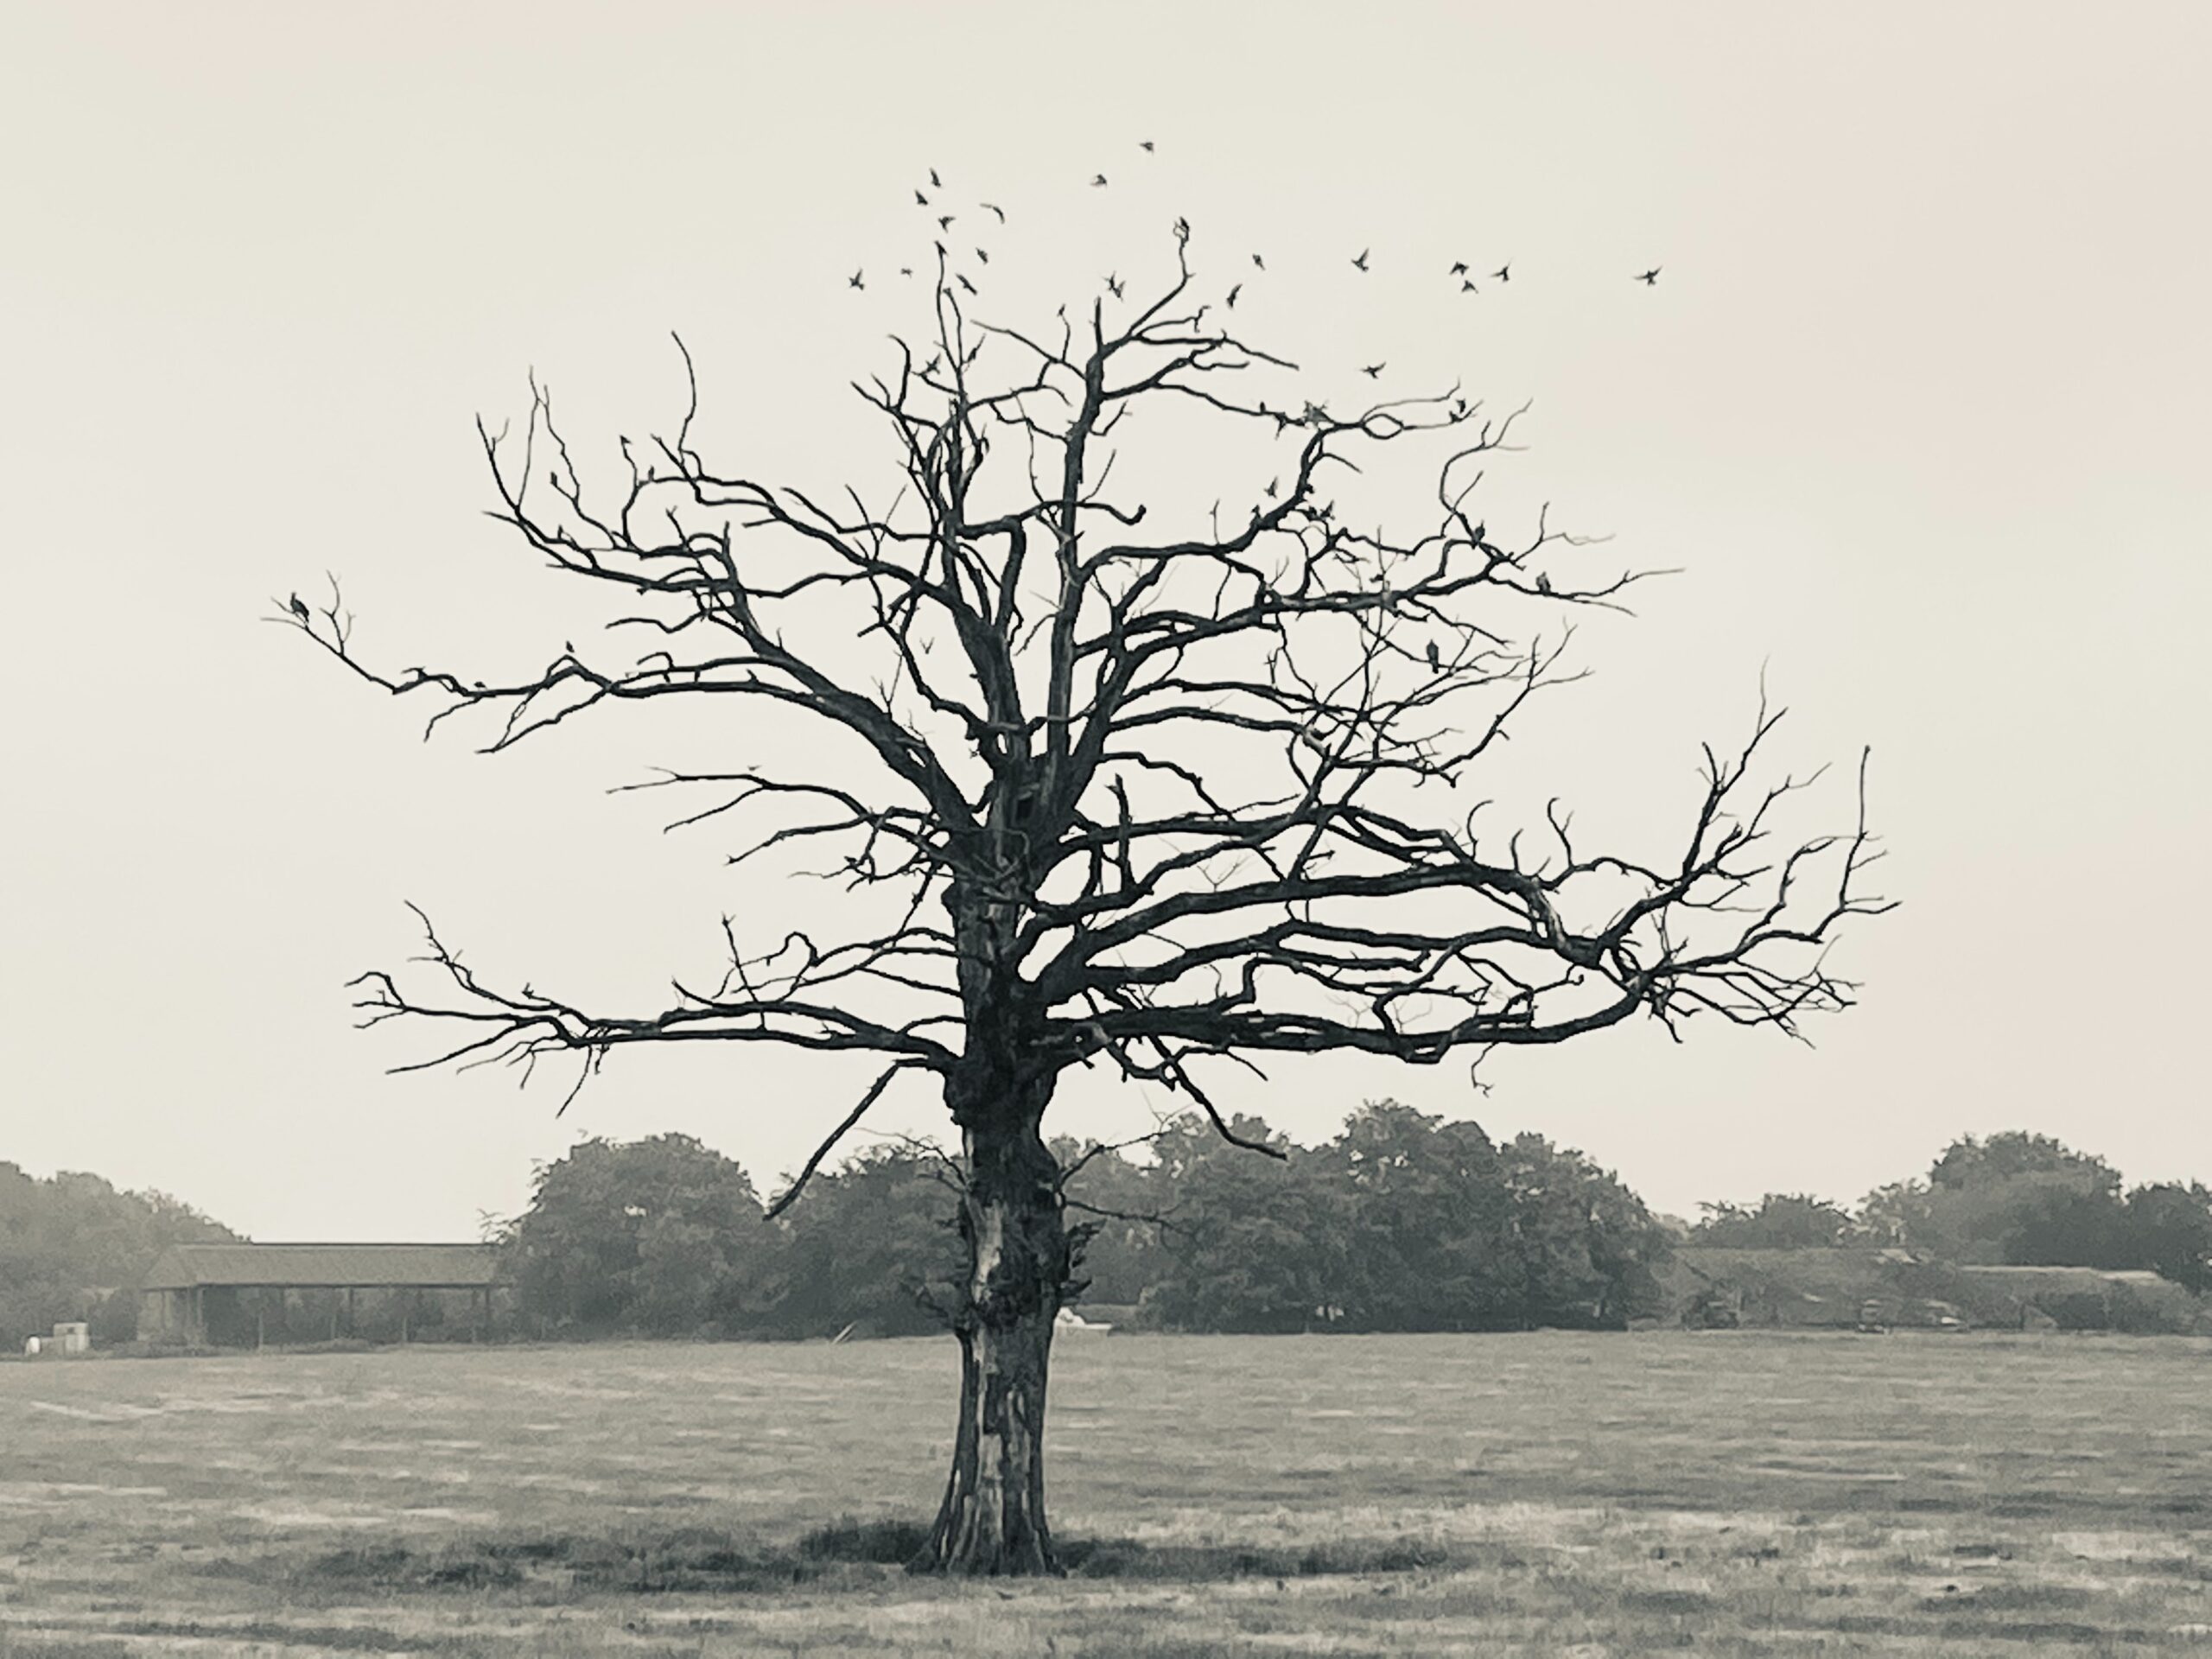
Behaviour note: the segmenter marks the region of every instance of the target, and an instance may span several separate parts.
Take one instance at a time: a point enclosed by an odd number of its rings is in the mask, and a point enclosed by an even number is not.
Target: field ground
[[[2110,1655],[2212,1650],[2212,1344],[2202,1339],[1666,1333],[1276,1338],[1071,1338],[1056,1346],[1050,1486],[1076,1571],[1054,1583],[939,1583],[868,1561],[903,1546],[893,1528],[804,1536],[841,1518],[925,1520],[937,1497],[957,1380],[950,1343],[485,1349],[0,1365],[0,1656],[786,1654],[1198,1656],[1222,1653]]]

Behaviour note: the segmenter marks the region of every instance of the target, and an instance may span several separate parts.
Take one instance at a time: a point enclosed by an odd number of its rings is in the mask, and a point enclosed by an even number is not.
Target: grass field
[[[950,1343],[490,1349],[0,1365],[0,1655],[872,1653],[1156,1656],[1259,1653],[2008,1655],[2212,1651],[2212,1344],[2202,1340],[1651,1332],[1624,1336],[1064,1339],[1057,1347],[1050,1447],[1054,1515],[1074,1567],[1065,1580],[1004,1585],[917,1580],[877,1560],[906,1547],[902,1529],[833,1522],[926,1520],[941,1478],[957,1377]]]

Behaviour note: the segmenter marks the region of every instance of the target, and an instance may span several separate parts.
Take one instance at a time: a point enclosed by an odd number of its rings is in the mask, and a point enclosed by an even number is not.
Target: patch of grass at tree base
[[[868,1567],[910,1567],[923,1553],[929,1530],[918,1523],[890,1517],[847,1517],[813,1529],[790,1545],[766,1543],[725,1531],[699,1529],[604,1535],[563,1534],[467,1539],[420,1546],[397,1543],[344,1548],[315,1557],[295,1570],[297,1580],[317,1585],[381,1590],[480,1591],[537,1586],[580,1591],[766,1592]],[[1059,1541],[1055,1549],[1065,1575],[1084,1580],[1197,1582],[1249,1578],[1284,1579],[1447,1570],[1471,1565],[1470,1552],[1406,1540],[1349,1540],[1278,1546],[1220,1543],[1155,1543],[1128,1538],[1072,1538]]]

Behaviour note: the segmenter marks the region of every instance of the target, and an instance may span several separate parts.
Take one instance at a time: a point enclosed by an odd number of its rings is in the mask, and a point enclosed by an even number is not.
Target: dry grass
[[[2212,1344],[2196,1340],[1651,1334],[1621,1337],[1066,1339],[1056,1351],[1052,1484],[1071,1573],[1053,1584],[945,1584],[896,1568],[936,1495],[957,1378],[949,1344],[479,1350],[0,1366],[0,1655],[306,1654],[913,1654],[1179,1656],[1251,1653],[2032,1655],[2212,1650]]]

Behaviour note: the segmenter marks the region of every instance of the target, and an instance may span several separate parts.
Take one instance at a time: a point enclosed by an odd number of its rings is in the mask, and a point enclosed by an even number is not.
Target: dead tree
[[[1294,365],[1238,340],[1201,295],[1179,226],[1173,270],[1150,300],[1099,297],[1045,332],[979,322],[940,262],[929,343],[863,387],[897,466],[874,499],[857,484],[834,496],[715,466],[694,446],[698,384],[674,435],[620,447],[627,474],[606,490],[585,484],[537,388],[522,436],[482,435],[504,522],[543,561],[605,591],[619,621],[651,632],[648,655],[565,648],[514,683],[485,684],[454,669],[388,671],[359,655],[342,601],[281,614],[367,682],[449,715],[484,710],[487,751],[644,699],[715,699],[744,733],[748,710],[772,706],[858,741],[860,764],[835,775],[679,771],[660,782],[708,793],[683,822],[767,810],[739,856],[828,845],[856,904],[880,902],[881,924],[748,950],[725,921],[723,981],[652,1012],[612,1013],[478,974],[435,933],[417,967],[357,981],[365,1024],[407,1015],[462,1033],[429,1065],[570,1053],[584,1077],[617,1046],[700,1039],[876,1054],[886,1063],[779,1204],[902,1075],[938,1090],[960,1137],[959,1198],[969,1274],[950,1320],[964,1356],[956,1452],[925,1564],[975,1573],[1051,1571],[1042,1465],[1048,1346],[1081,1247],[1040,1126],[1064,1071],[1096,1064],[1185,1096],[1234,1139],[1205,1087],[1210,1066],[1349,1050],[1421,1064],[1576,1038],[1646,1014],[1674,1029],[1699,1016],[1795,1033],[1801,1017],[1853,1001],[1822,956],[1840,923],[1885,907],[1865,893],[1864,757],[1852,827],[1809,840],[1777,839],[1777,810],[1808,779],[1753,780],[1777,717],[1763,708],[1741,747],[1706,752],[1702,797],[1658,847],[1606,852],[1579,845],[1559,810],[1495,830],[1466,796],[1516,712],[1564,674],[1549,620],[1616,601],[1633,575],[1584,576],[1575,542],[1542,522],[1509,539],[1473,512],[1477,468],[1510,432],[1454,392],[1337,411],[1299,391]],[[1191,454],[1207,453],[1236,505],[1168,525],[1114,492],[1109,463],[1141,407]],[[1430,444],[1412,529],[1354,529],[1340,492],[1361,464]]]

